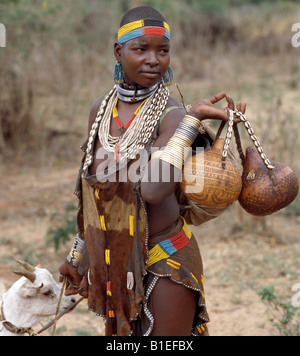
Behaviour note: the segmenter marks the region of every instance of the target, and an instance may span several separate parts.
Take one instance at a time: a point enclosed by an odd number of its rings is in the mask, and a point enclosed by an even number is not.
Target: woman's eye
[[[161,48],[160,51],[162,53],[169,53],[170,51],[170,49],[168,48]]]

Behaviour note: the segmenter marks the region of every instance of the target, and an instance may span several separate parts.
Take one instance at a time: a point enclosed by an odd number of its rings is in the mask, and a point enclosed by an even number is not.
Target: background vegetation
[[[131,7],[143,4],[151,5],[162,11],[172,28],[172,64],[176,82],[184,88],[185,101],[191,102],[220,90],[230,91],[235,100],[246,100],[255,112],[251,119],[258,119],[261,123],[268,122],[265,109],[271,112],[278,99],[289,117],[288,126],[293,128],[298,119],[293,106],[289,110],[284,101],[288,91],[297,91],[299,83],[299,60],[297,52],[291,45],[291,26],[299,19],[299,1],[235,0],[184,0],[113,0],[62,1],[54,0],[16,0],[0,2],[0,22],[5,23],[7,34],[7,48],[0,50],[0,156],[2,160],[22,155],[22,161],[29,150],[41,152],[51,160],[74,153],[74,143],[84,139],[86,130],[86,119],[91,103],[112,86],[112,70],[114,65],[113,46],[122,14]],[[295,136],[287,143],[280,143],[280,153],[284,145],[294,146]],[[284,127],[284,133],[294,131]],[[29,155],[26,164],[31,161]]]
[[[6,26],[7,39],[6,48],[0,48],[0,225],[0,277],[7,274],[7,265],[13,265],[11,254],[18,254],[32,263],[45,262],[55,274],[70,245],[61,245],[73,235],[76,199],[71,194],[81,156],[80,146],[86,138],[89,109],[96,98],[111,89],[114,63],[113,48],[122,14],[136,5],[152,5],[163,13],[171,27],[172,45],[171,60],[176,82],[179,86],[187,104],[222,91],[231,95],[235,101],[244,101],[248,103],[247,115],[262,143],[268,157],[289,164],[300,177],[299,145],[300,111],[300,50],[291,46],[292,24],[300,22],[300,0],[42,0],[0,0],[0,22]],[[209,223],[197,231],[203,250],[208,286],[207,293],[214,303],[214,292],[219,296],[220,291],[230,299],[231,306],[241,305],[252,310],[253,296],[248,300],[245,293],[250,289],[265,297],[265,291],[272,291],[273,308],[281,308],[290,298],[291,285],[299,282],[300,256],[299,231],[300,202],[298,198],[290,207],[266,219],[253,219],[235,206],[216,222]],[[281,324],[292,334],[299,334],[299,313],[294,309],[292,317],[287,324],[272,321],[278,330]],[[222,321],[223,311],[217,312],[218,298],[211,308]],[[243,131],[243,148],[251,144]],[[171,90],[173,96],[180,98],[174,85]],[[227,333],[233,334],[239,332],[232,326]],[[226,331],[216,328],[216,333],[222,334]],[[248,314],[244,324],[251,320]]]

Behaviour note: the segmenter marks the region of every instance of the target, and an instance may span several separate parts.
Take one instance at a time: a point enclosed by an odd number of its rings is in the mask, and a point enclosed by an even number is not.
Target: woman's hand
[[[61,265],[60,270],[60,280],[58,281],[62,282],[63,281],[63,277],[67,277],[67,283],[65,295],[68,296],[78,294],[79,292],[80,285],[82,281],[82,277],[78,272],[77,268],[67,261],[66,261]]]
[[[234,102],[231,97],[226,94],[227,93],[222,92],[207,99],[205,99],[193,105],[188,114],[197,118],[201,121],[208,119],[221,120],[227,122],[228,120],[228,109],[235,110],[235,106]],[[226,98],[228,105],[228,107],[224,109],[218,109],[213,105]],[[237,103],[237,110],[242,112],[244,114],[246,110],[246,103]],[[238,123],[242,120],[238,119],[234,119],[234,123]]]

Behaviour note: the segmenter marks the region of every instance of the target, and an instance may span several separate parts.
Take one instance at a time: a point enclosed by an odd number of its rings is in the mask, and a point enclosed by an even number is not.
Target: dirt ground
[[[265,286],[274,286],[277,293],[285,300],[289,300],[292,296],[291,288],[295,283],[299,283],[300,249],[299,218],[289,218],[279,213],[266,219],[255,219],[244,213],[236,204],[221,217],[200,227],[192,228],[198,240],[204,260],[207,305],[211,320],[210,325],[210,333],[214,336],[261,336],[278,335],[278,331],[270,323],[266,305],[260,299],[256,291]],[[56,254],[53,245],[47,244],[46,235],[51,225],[50,213],[64,211],[65,205],[78,203],[72,193],[78,169],[77,165],[69,164],[69,166],[58,168],[23,169],[15,170],[5,167],[0,168],[1,183],[0,188],[0,282],[7,290],[17,278],[12,271],[16,266],[12,256],[15,255],[36,264],[41,263],[52,272],[58,281],[58,268],[71,247],[72,241],[61,247]],[[57,336],[70,335],[103,335],[102,319],[87,311],[86,302],[82,302],[77,309],[58,322]],[[43,322],[44,326],[49,319]]]

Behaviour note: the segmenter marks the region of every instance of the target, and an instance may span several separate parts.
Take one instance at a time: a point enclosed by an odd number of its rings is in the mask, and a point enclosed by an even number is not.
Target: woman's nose
[[[159,63],[159,61],[155,53],[153,52],[149,52],[146,60],[146,63],[152,66],[158,65]]]

